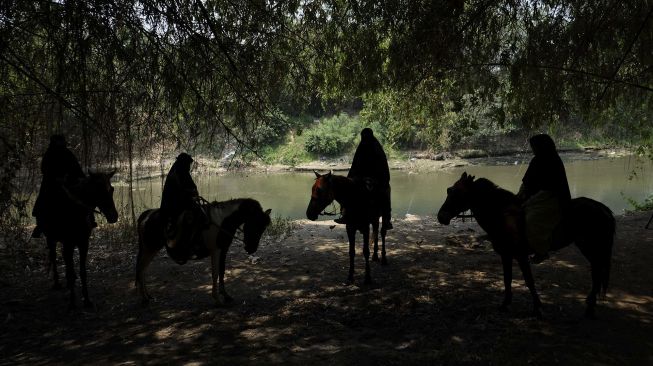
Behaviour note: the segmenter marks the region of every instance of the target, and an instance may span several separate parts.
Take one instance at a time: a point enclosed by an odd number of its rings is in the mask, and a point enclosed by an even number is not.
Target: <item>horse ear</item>
[[[320,178],[321,176],[315,169],[314,172],[315,176],[316,174],[316,178]]]
[[[475,176],[471,176],[470,174],[469,178],[472,182],[473,180],[474,182]]]
[[[465,172],[464,171],[461,177],[461,179],[466,179],[467,177],[467,173]]]
[[[271,209],[268,209],[264,211],[265,214],[269,216],[271,212]]]

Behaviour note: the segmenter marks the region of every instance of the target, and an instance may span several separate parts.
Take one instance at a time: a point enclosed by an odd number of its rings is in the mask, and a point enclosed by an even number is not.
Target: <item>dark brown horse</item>
[[[56,260],[56,244],[60,241],[63,245],[63,257],[65,262],[67,287],[70,291],[70,308],[75,308],[75,291],[74,291],[76,276],[73,257],[74,249],[79,248],[79,261],[83,300],[85,308],[94,306],[89,298],[87,286],[87,274],[86,263],[89,244],[89,239],[92,228],[90,218],[97,207],[110,223],[115,223],[119,217],[113,200],[113,188],[110,181],[116,170],[107,174],[103,173],[91,173],[74,186],[63,189],[66,195],[60,199],[60,206],[47,221],[43,226],[43,231],[46,237],[46,242],[48,247],[50,267],[53,274],[53,288],[60,288]]]
[[[349,242],[349,252],[350,262],[348,282],[353,284],[354,270],[355,244],[355,237],[357,230],[363,234],[363,252],[366,264],[365,279],[366,284],[371,283],[371,279],[369,262],[370,246],[369,228],[371,223],[373,232],[374,249],[373,260],[378,262],[378,244],[379,222],[382,213],[380,201],[374,198],[373,192],[366,188],[365,182],[358,182],[350,178],[329,173],[321,175],[315,171],[316,180],[312,188],[311,198],[306,212],[307,218],[314,221],[324,209],[334,201],[337,201],[346,212],[347,219],[346,230]],[[381,265],[387,265],[385,243],[386,229],[381,229],[382,248],[381,253]]]
[[[532,252],[528,247],[524,229],[524,219],[520,203],[514,194],[497,186],[489,180],[481,178],[475,180],[473,176],[463,173],[461,178],[451,187],[447,188],[447,198],[438,213],[438,222],[448,225],[451,219],[470,208],[480,226],[487,232],[494,250],[502,257],[505,292],[501,309],[505,311],[511,302],[512,262],[513,258],[517,260],[533,299],[535,316],[541,316],[541,303],[535,288],[528,257]],[[574,198],[559,227],[554,233],[553,251],[575,243],[591,265],[592,288],[586,300],[586,315],[594,318],[597,295],[601,292],[605,294],[608,284],[615,230],[615,220],[610,209],[601,203],[585,197]]]
[[[239,227],[242,225],[244,248],[248,254],[256,253],[262,234],[270,223],[270,209],[263,211],[259,202],[252,199],[236,199],[228,201],[207,203],[201,206],[208,217],[208,225],[197,232],[192,243],[184,243],[191,246],[187,258],[173,258],[181,264],[188,259],[201,259],[211,256],[213,286],[212,295],[218,305],[223,302],[219,295],[223,296],[225,303],[233,300],[226,292],[224,282],[225,262],[227,253]],[[144,272],[154,257],[166,244],[166,240],[164,232],[164,222],[161,218],[159,209],[151,209],[142,213],[138,220],[139,248],[136,267],[136,285],[142,298],[143,304],[147,304],[151,298],[146,288]]]

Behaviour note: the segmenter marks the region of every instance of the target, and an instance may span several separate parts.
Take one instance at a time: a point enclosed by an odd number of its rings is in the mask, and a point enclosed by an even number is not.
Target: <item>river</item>
[[[464,171],[476,176],[487,178],[504,188],[516,192],[529,161],[516,161],[510,164],[498,165],[476,165],[453,168],[435,172],[415,173],[404,170],[391,170],[393,217],[403,218],[407,214],[424,216],[436,214],[446,195],[446,188],[456,181]],[[305,218],[305,212],[314,178],[313,173],[288,172],[267,174],[259,173],[248,174],[238,173],[223,175],[203,175],[195,177],[201,195],[209,200],[226,200],[231,198],[250,197],[259,200],[265,209],[272,208],[273,214],[294,219]],[[632,173],[639,165],[634,157],[621,157],[610,159],[578,160],[565,162],[566,169],[571,191],[573,197],[584,196],[603,202],[617,214],[623,213],[624,209],[632,208],[624,197],[628,197],[640,202],[653,192],[653,165],[646,163],[633,177]],[[145,208],[159,207],[162,184],[161,179],[139,180],[134,190],[134,197],[137,214]],[[127,187],[117,186],[115,195],[116,205],[124,208],[128,207]]]

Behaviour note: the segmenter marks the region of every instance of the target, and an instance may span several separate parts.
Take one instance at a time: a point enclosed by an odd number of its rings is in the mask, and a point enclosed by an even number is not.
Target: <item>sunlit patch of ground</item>
[[[41,242],[32,242],[25,250],[33,260],[23,263],[3,255],[0,279],[0,364],[139,364],[143,363],[240,364],[514,364],[653,364],[653,291],[650,264],[653,260],[653,231],[642,230],[648,215],[619,217],[608,298],[599,302],[597,321],[583,319],[584,300],[590,287],[589,265],[576,248],[570,247],[555,253],[549,261],[532,268],[544,305],[544,320],[530,317],[532,303],[517,266],[513,265],[514,300],[509,313],[498,312],[503,290],[500,260],[475,223],[455,221],[451,226],[441,226],[431,217],[410,217],[396,222],[387,239],[388,266],[371,263],[373,283],[365,286],[362,246],[358,243],[355,260],[355,282],[347,285],[348,245],[343,226],[335,226],[332,220],[313,222],[302,220],[292,234],[280,240],[264,242],[255,255],[249,256],[236,244],[227,256],[226,289],[235,299],[233,304],[216,306],[211,296],[210,260],[196,261],[180,267],[161,253],[147,271],[149,291],[155,298],[148,307],[142,307],[133,284],[136,244],[118,247],[93,241],[90,256],[90,292],[97,309],[66,311],[66,291],[51,291],[49,278],[44,271],[45,256]]]

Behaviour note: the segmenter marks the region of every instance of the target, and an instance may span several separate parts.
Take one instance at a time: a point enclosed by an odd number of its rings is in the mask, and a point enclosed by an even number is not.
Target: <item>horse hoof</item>
[[[364,282],[365,285],[369,285],[372,284],[372,280],[371,277],[367,276],[366,275]]]
[[[377,254],[375,252],[372,257],[372,261],[377,262],[379,261],[379,258]]]
[[[388,262],[386,258],[387,257],[383,257],[381,261],[381,265],[386,266],[388,265]]]
[[[223,297],[224,297],[224,303],[229,304],[229,303],[233,303],[234,301],[233,297],[230,296],[225,294]]]

